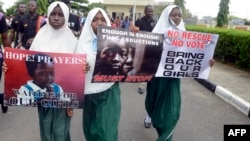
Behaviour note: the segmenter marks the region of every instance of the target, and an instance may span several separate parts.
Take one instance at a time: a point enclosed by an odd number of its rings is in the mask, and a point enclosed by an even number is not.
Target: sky
[[[218,13],[220,0],[185,0],[186,2],[185,8],[190,10],[192,14],[197,16],[200,18],[204,17],[202,16],[207,16],[216,17]],[[243,18],[243,19],[248,18],[246,19],[250,20],[250,7],[249,9],[250,4],[250,0],[230,0],[229,9],[230,15],[231,15]],[[1,1],[4,3],[3,8],[4,9],[5,9],[13,5],[16,0],[0,0]],[[91,2],[101,2],[104,0],[88,0]],[[166,1],[170,2],[175,0],[155,0],[158,1]]]
[[[217,17],[218,12],[219,10],[219,6],[220,0],[185,0],[186,2],[186,9],[188,9],[192,12],[191,13],[199,17],[200,18],[204,16],[208,16]],[[250,20],[250,7],[249,9],[250,4],[250,0],[230,0],[229,6],[229,10],[230,14],[231,15],[243,18],[243,19],[247,18],[246,19]]]
[[[219,9],[219,4],[221,0],[185,0],[186,4],[185,5],[186,9],[189,9],[192,14],[198,16],[199,19],[205,16],[217,17],[217,16]],[[241,18],[250,20],[250,7],[249,9],[250,4],[250,0],[230,0],[229,7],[230,16],[231,15],[236,16]],[[172,2],[175,0],[155,0],[158,1],[167,1]]]

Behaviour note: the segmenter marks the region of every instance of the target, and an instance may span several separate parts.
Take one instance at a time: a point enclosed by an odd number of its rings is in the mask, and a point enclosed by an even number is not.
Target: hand
[[[212,67],[214,65],[215,61],[214,59],[210,59],[209,62],[210,67]]]
[[[16,47],[18,49],[22,48],[22,42],[21,41],[19,42],[18,43]]]
[[[5,62],[3,62],[2,67],[2,71],[5,72],[7,71],[7,66]]]
[[[133,32],[134,32],[134,33],[139,31],[139,27],[136,26],[132,23],[131,22],[129,29],[130,27],[130,31]]]
[[[32,43],[34,38],[31,38],[27,40],[26,45],[27,46],[29,47],[29,45],[30,47]]]
[[[88,63],[86,62],[84,63],[83,64],[83,69],[84,73],[87,73],[90,69],[90,67]]]

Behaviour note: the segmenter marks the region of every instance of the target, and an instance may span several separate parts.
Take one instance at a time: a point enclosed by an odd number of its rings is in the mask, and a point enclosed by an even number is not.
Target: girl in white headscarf
[[[151,118],[152,123],[158,134],[158,138],[157,141],[171,141],[172,137],[173,131],[178,121],[180,115],[181,101],[180,84],[180,80],[181,79],[177,78],[157,77],[153,77],[147,85],[147,93],[145,102],[145,106],[148,114]],[[170,5],[164,9],[155,27],[152,32],[155,33],[164,33],[168,30],[174,29],[181,30],[185,30],[184,24],[182,18],[182,14],[181,9],[176,5]]]
[[[47,15],[48,19],[47,24],[44,25],[39,31],[36,35],[31,46],[30,50],[44,51],[47,52],[68,53],[74,53],[77,41],[77,39],[73,35],[72,31],[68,28],[68,22],[67,22],[69,18],[69,9],[64,3],[56,1],[56,2],[51,3],[49,7],[48,6],[48,11]],[[49,21],[49,17],[51,14],[54,9],[54,8],[58,6],[59,5],[62,10],[65,22],[64,23],[61,28],[56,27],[58,23],[58,19],[56,19],[52,22]],[[55,25],[55,27],[52,26]]]
[[[69,16],[69,8],[64,3],[56,1],[50,4],[48,8],[48,19],[47,24],[43,26],[37,34],[30,48],[30,50],[46,52],[67,53],[74,53],[77,41],[71,30],[69,29],[67,23]],[[45,108],[41,106],[38,106],[39,121],[40,127],[40,135],[42,141],[70,141],[70,129],[69,131],[71,118],[73,114],[73,109],[55,108]]]
[[[171,141],[174,130],[179,119],[181,107],[180,79],[180,78],[157,77],[153,77],[147,85],[147,93],[145,102],[145,106],[148,114],[151,118],[152,123],[158,134],[158,138],[157,141]],[[164,34],[168,30],[185,30],[185,26],[182,17],[182,11],[180,7],[176,5],[170,5],[164,9],[160,17],[158,22],[152,32],[155,33],[159,33]],[[215,61],[211,59],[209,63],[211,67]]]
[[[91,83],[93,72],[94,66],[96,61],[97,49],[97,26],[111,26],[110,21],[105,11],[100,8],[93,8],[89,13],[87,17],[78,42],[77,46],[76,53],[82,53],[87,54],[87,61],[89,65],[86,65],[84,69],[88,71],[86,75],[85,86],[84,99],[83,122],[83,129],[85,137],[87,141],[118,141],[118,126],[120,118],[121,107],[120,94],[120,89],[118,83]],[[85,69],[89,67],[90,65],[90,69]]]

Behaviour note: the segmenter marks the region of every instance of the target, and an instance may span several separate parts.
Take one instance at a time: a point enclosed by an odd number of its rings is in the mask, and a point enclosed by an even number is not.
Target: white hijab
[[[152,32],[155,33],[156,33],[164,34],[164,38],[166,35],[165,35],[167,30],[173,30],[171,29],[180,30],[185,30],[185,26],[182,18],[181,17],[181,21],[179,25],[177,25],[171,20],[169,16],[172,10],[177,7],[178,8],[179,8],[181,12],[182,14],[182,12],[181,8],[176,5],[168,5],[163,11],[157,23]],[[164,41],[163,44],[163,51],[161,55],[161,60],[157,70],[156,75],[160,73],[161,73],[163,64],[162,63],[166,57],[165,56],[166,47],[167,47],[166,43],[170,43],[172,42],[167,40],[167,42]]]
[[[96,60],[96,53],[97,55],[96,49],[93,49],[93,41],[97,38],[92,28],[91,24],[96,14],[100,11],[106,20],[107,26],[111,26],[110,21],[106,13],[103,9],[99,8],[94,8],[90,11],[89,11],[88,15],[85,21],[85,23],[80,36],[78,42],[76,50],[76,53],[82,53],[87,54],[87,62],[88,62],[90,66],[90,70],[89,71],[86,75],[85,84],[85,94],[92,94],[101,92],[106,90],[111,87],[114,83],[91,83],[93,72]]]
[[[182,12],[181,8],[179,6],[175,5],[170,5],[166,7],[163,11],[157,23],[152,32],[155,33],[161,33],[165,32],[168,29],[187,30],[185,28],[185,26],[182,18],[181,21],[179,25],[175,25],[175,23],[171,20],[169,16],[172,10],[177,7],[178,8],[179,8],[181,12],[182,14]],[[165,29],[166,29],[166,30],[162,30]]]
[[[47,17],[49,18],[49,17],[51,13],[54,9],[56,7],[59,5],[62,10],[64,15],[65,21],[64,26],[59,29],[55,29],[51,26],[49,22],[47,21],[46,25],[43,26],[37,34],[34,39],[30,48],[30,50],[33,50],[47,52],[69,53],[74,53],[77,41],[77,40],[70,29],[68,28],[69,10],[68,6],[62,2],[56,1],[52,3],[51,3],[48,9]]]

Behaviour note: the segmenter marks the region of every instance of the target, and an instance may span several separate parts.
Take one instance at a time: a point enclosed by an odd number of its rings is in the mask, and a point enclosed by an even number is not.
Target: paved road
[[[208,80],[200,79],[196,79],[197,81],[217,95],[219,97],[225,101],[232,105],[237,109],[250,118],[250,73],[239,69],[235,67],[217,62],[211,70],[210,73]]]
[[[182,110],[181,117],[175,132],[173,141],[223,141],[223,124],[250,124],[250,120],[244,115],[232,106],[221,99],[192,79],[187,78],[182,80]],[[156,141],[157,135],[154,128],[146,129],[143,126],[143,119],[146,114],[144,106],[145,94],[141,95],[137,93],[137,88],[138,84],[121,84],[122,96],[122,111],[119,132],[119,141]],[[36,108],[10,107],[9,113],[5,114],[0,113],[0,141],[30,141],[39,140],[39,131]],[[74,110],[74,115],[71,126],[71,131],[72,141],[85,141],[82,131],[81,120],[82,114],[82,110]]]
[[[249,103],[250,103],[250,73],[248,73],[235,67],[218,62],[217,61],[212,69],[211,68],[210,74],[208,80],[217,85],[219,85],[223,87],[233,93],[233,94],[238,96],[243,99]]]

